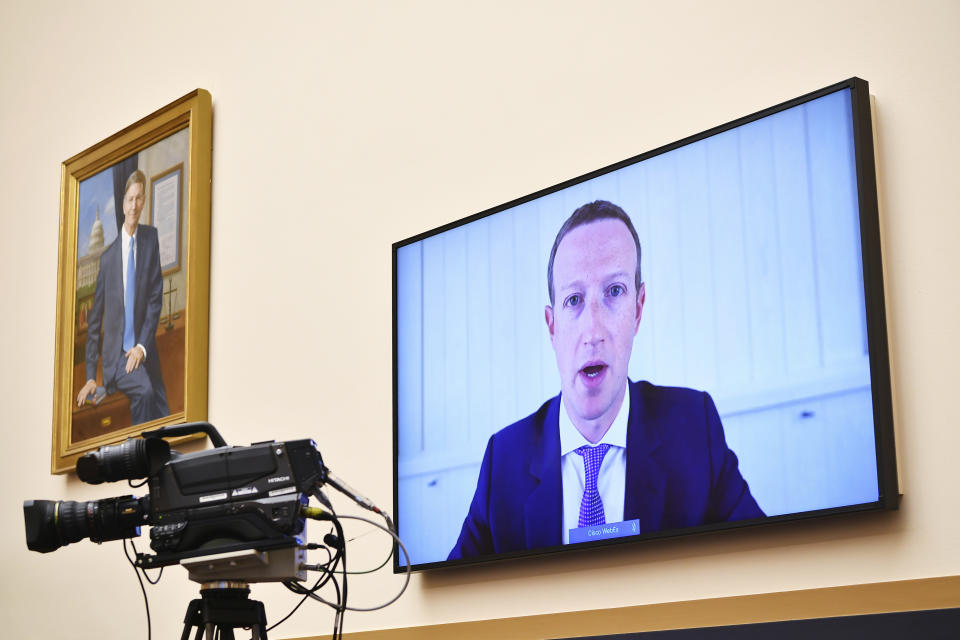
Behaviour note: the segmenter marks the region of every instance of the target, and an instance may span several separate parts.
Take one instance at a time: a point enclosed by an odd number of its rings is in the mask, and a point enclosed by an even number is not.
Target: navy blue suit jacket
[[[640,534],[764,516],[739,472],[736,455],[727,447],[720,418],[709,394],[681,388],[659,387],[643,381],[629,384],[630,402],[627,437],[624,520],[639,519]],[[563,514],[558,417],[561,402],[558,395],[544,404],[537,412],[497,432],[489,440],[481,466],[476,491],[450,559],[562,545]]]
[[[115,390],[115,376],[120,360],[124,356],[122,346],[124,327],[124,301],[122,255],[122,236],[119,232],[117,237],[101,256],[97,278],[93,305],[88,314],[88,331],[86,347],[86,371],[88,380],[96,379],[97,361],[102,356],[103,381],[108,394]],[[159,253],[158,233],[155,227],[138,225],[136,240],[134,324],[135,343],[144,345],[148,354],[144,363],[152,384],[165,395],[155,337],[162,308],[163,284]],[[101,323],[103,330],[102,350],[100,343]]]

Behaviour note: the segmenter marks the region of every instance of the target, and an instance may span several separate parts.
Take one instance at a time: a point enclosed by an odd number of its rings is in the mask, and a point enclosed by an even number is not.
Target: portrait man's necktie
[[[129,244],[126,282],[124,296],[124,316],[123,351],[126,353],[135,346],[134,325],[134,300],[135,278],[135,254],[134,239],[132,236]]]
[[[585,470],[585,488],[579,511],[578,527],[606,524],[602,500],[597,488],[598,473],[605,455],[612,445],[606,444],[601,444],[594,447],[585,445],[574,451],[583,457]]]

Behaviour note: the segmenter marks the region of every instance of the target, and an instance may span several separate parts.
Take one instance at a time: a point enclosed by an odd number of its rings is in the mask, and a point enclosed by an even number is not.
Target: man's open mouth
[[[580,370],[587,378],[591,379],[595,378],[601,374],[606,367],[606,365],[602,364],[593,364],[585,366]]]

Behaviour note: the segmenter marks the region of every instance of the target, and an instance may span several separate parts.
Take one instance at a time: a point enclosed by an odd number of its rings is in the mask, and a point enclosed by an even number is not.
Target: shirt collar
[[[577,430],[568,414],[561,393],[559,416],[560,453],[561,457],[572,452],[581,446],[596,446],[596,444],[604,443],[626,449],[627,427],[630,405],[629,383],[627,385],[622,403],[613,423],[598,443],[591,443]]]
[[[121,225],[121,232],[125,248],[129,243],[131,237],[136,238],[139,227],[139,223],[134,232],[133,236],[129,235],[126,230],[125,226]]]

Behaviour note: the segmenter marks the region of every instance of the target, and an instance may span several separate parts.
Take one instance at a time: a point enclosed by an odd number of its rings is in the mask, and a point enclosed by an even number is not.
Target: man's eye
[[[608,290],[608,296],[615,297],[623,295],[626,293],[626,289],[621,285],[617,284],[611,286]]]
[[[582,302],[580,294],[573,294],[565,299],[564,306],[571,307],[577,306]]]

